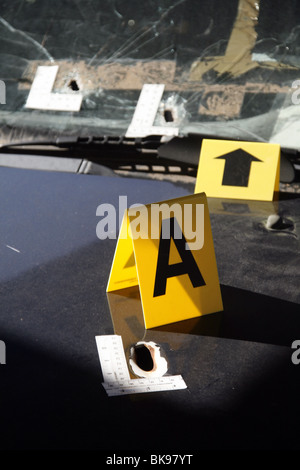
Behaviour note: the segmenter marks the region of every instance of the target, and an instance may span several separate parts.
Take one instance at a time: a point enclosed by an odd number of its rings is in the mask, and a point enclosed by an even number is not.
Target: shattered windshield
[[[299,117],[300,56],[300,4],[295,0],[280,2],[276,0],[234,0],[228,1],[164,0],[132,1],[116,0],[64,0],[2,0],[0,4],[0,99],[1,144],[28,140],[30,138],[68,136],[117,136],[140,137],[151,135],[185,136],[191,134],[279,143],[282,147],[296,149],[300,148]]]

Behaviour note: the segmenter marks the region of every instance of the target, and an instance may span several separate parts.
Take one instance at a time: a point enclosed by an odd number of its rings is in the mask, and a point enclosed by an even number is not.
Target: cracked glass
[[[192,0],[127,1],[67,0],[2,0],[0,7],[0,99],[1,144],[22,141],[32,138],[55,138],[61,136],[125,136],[132,122],[144,85],[163,85],[163,90],[157,105],[151,128],[142,130],[146,133],[186,136],[191,134],[278,143],[283,147],[296,149],[300,147],[299,118],[300,56],[300,4],[293,0],[282,2],[271,0],[198,1]],[[150,112],[153,93],[142,110],[143,115]],[[28,107],[28,95],[34,91],[33,106]],[[47,73],[56,66],[53,84]],[[41,66],[44,73],[37,84],[37,73]],[[58,110],[56,102],[63,103]]]

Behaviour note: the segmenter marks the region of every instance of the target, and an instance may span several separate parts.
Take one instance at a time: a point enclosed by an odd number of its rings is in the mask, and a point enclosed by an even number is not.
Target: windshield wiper
[[[9,154],[36,155],[48,157],[57,157],[67,159],[78,159],[88,161],[94,164],[104,166],[112,170],[124,170],[138,172],[156,173],[158,172],[187,175],[195,176],[198,163],[195,158],[187,158],[187,155],[173,158],[172,155],[161,155],[161,149],[166,143],[161,136],[149,136],[145,138],[134,138],[109,136],[97,137],[82,137],[64,136],[51,140],[47,139],[43,140],[30,140],[14,142],[4,145],[0,149],[1,154]],[[198,148],[198,160],[201,143],[199,141]]]
[[[54,139],[46,139],[11,142],[0,147],[0,154],[13,154],[50,157],[57,157],[67,159],[77,159],[92,164],[94,169],[97,169],[96,165],[114,170],[125,170],[133,172],[176,174],[196,176],[197,172],[202,141],[205,138],[213,138],[207,135],[191,134],[185,137],[179,137],[165,138],[161,136],[153,135],[142,138],[131,138],[123,136],[82,137],[74,136],[60,136]],[[298,150],[285,149],[281,148],[281,155],[280,182],[289,184],[299,178],[300,164],[300,154]],[[225,136],[217,138],[221,140],[226,140]]]

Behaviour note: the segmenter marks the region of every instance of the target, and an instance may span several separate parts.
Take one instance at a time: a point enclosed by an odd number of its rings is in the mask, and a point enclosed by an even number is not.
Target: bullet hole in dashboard
[[[271,214],[265,221],[261,222],[256,222],[253,224],[254,228],[260,231],[266,232],[279,235],[279,236],[284,235],[292,236],[298,238],[297,232],[296,232],[294,223],[291,219],[278,214]]]
[[[130,350],[129,365],[133,374],[139,377],[161,377],[167,372],[168,368],[168,364],[166,358],[161,354],[161,350],[160,346],[155,343],[151,341],[145,342],[146,341],[141,341],[131,346]]]
[[[138,344],[134,346],[134,358],[137,365],[140,369],[146,371],[150,371],[153,369],[154,365],[151,353],[148,347],[147,347],[143,344]]]
[[[291,230],[295,227],[292,221],[285,218],[277,214],[273,214],[268,217],[266,224],[266,228],[269,230],[275,230],[279,231],[286,230]]]

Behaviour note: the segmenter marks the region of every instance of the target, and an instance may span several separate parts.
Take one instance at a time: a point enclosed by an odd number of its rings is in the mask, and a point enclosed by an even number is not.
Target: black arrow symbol
[[[223,176],[222,185],[231,186],[236,186],[247,187],[249,179],[250,171],[252,162],[261,162],[263,161],[255,157],[242,149],[238,149],[223,155],[215,158],[225,160],[225,166]]]

